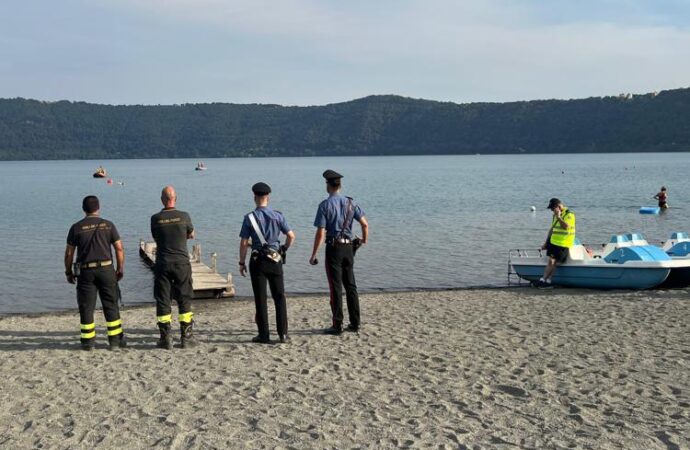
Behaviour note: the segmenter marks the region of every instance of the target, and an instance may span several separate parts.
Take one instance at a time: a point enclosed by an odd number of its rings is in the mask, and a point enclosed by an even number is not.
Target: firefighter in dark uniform
[[[192,347],[196,343],[193,337],[193,321],[192,302],[193,294],[191,265],[187,247],[187,240],[195,237],[194,228],[189,214],[176,209],[176,192],[172,186],[167,186],[162,190],[161,201],[164,207],[161,211],[151,217],[151,232],[157,246],[154,270],[154,295],[156,302],[157,321],[160,332],[160,338],[156,345],[160,348],[171,350],[173,346],[171,330],[172,314],[172,297],[178,302],[178,319],[180,324],[182,348]]]
[[[281,344],[288,340],[288,330],[287,309],[284,289],[283,266],[287,250],[294,242],[295,236],[282,213],[268,206],[271,187],[260,181],[252,186],[256,208],[253,212],[245,215],[240,233],[239,265],[241,275],[246,276],[247,268],[246,259],[250,238],[252,251],[249,263],[249,269],[255,301],[258,335],[251,340],[258,343],[270,343],[267,306],[267,295],[266,284],[268,283],[275,306],[277,331]],[[280,245],[280,236],[281,232],[287,236],[285,244]]]
[[[340,335],[343,329],[342,287],[345,287],[349,319],[348,331],[358,332],[360,327],[360,307],[354,272],[354,254],[357,246],[366,244],[368,240],[368,223],[361,208],[352,198],[341,195],[341,181],[342,175],[332,170],[327,170],[322,174],[326,181],[327,191],[330,196],[319,204],[314,224],[317,229],[315,236],[310,264],[317,264],[317,253],[324,238],[326,244],[325,263],[330,293],[330,301],[332,312],[332,327],[325,329],[325,334]],[[361,239],[353,236],[352,225],[355,220],[360,223],[362,234]]]
[[[80,317],[81,345],[84,350],[94,349],[96,335],[94,313],[98,293],[100,297],[106,322],[109,345],[110,350],[116,350],[127,345],[123,332],[118,303],[119,290],[117,284],[124,276],[124,249],[117,230],[113,223],[100,217],[100,207],[98,197],[88,196],[83,199],[82,208],[87,216],[71,226],[68,234],[64,262],[67,281],[72,284],[77,284],[77,299]],[[114,268],[111,246],[115,248],[117,267]],[[76,248],[76,262],[73,262]]]

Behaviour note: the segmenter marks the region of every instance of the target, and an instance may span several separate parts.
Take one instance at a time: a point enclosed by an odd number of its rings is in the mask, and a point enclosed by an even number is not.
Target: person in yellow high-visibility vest
[[[552,287],[551,279],[558,263],[562,263],[566,260],[570,248],[575,244],[576,222],[575,213],[570,210],[558,198],[551,198],[548,205],[548,209],[552,210],[553,214],[552,223],[542,249],[547,251],[548,262],[545,268],[543,276],[536,285],[540,288],[547,288]]]

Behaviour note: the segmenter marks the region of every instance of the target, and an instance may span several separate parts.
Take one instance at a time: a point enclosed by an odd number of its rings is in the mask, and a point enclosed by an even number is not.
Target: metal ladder
[[[532,253],[536,252],[540,258],[543,256],[543,249],[510,249],[508,252],[507,282],[508,286],[521,286],[527,284],[529,286],[530,282],[522,279],[518,275],[513,269],[512,262],[514,258],[518,258],[531,256]]]

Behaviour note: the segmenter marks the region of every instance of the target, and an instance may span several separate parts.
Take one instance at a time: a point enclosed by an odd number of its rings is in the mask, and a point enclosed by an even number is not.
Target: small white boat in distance
[[[207,170],[207,168],[203,162],[204,161],[199,161],[195,169],[195,170],[199,171],[203,171]]]

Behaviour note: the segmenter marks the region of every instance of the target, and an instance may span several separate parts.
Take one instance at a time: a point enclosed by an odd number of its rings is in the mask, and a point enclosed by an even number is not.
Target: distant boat
[[[195,170],[199,171],[203,171],[207,170],[207,168],[203,162],[201,160],[197,165],[195,169]]]
[[[93,174],[93,177],[96,178],[103,178],[107,177],[107,171],[101,166],[99,166]]]

